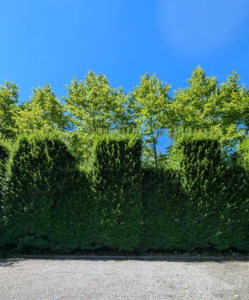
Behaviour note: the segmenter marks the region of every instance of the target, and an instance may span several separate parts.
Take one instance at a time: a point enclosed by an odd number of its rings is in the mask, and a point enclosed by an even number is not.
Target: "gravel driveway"
[[[124,260],[99,258],[91,259],[69,259],[0,259],[0,300],[15,299],[19,300],[40,299],[48,300],[57,299],[92,299],[96,300],[127,299],[204,299],[249,299],[249,261],[221,261],[200,261],[184,259],[169,259]]]

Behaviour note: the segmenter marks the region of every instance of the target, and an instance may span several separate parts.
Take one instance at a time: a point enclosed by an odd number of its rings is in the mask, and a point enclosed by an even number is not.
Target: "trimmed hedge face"
[[[3,185],[2,180],[4,180],[6,170],[6,166],[7,160],[8,160],[10,155],[9,150],[6,146],[7,145],[1,144],[0,145],[0,174],[1,186]]]
[[[140,240],[140,235],[142,223],[142,209],[140,175],[141,141],[137,141],[133,145],[129,146],[128,140],[113,140],[115,141],[101,140],[96,148],[95,176],[92,181],[96,192],[94,199],[94,244],[101,246],[105,246],[118,249],[131,250],[138,248]]]
[[[216,168],[221,165],[221,152],[218,140],[197,140],[195,141],[184,141],[180,144],[183,150],[184,158],[182,162],[182,167],[185,173],[189,180],[192,180],[198,176],[202,173],[202,178],[208,178],[216,173]]]
[[[2,197],[4,181],[5,181],[6,166],[7,160],[8,160],[10,155],[9,150],[4,144],[0,144],[0,200],[2,203]]]
[[[219,230],[218,234],[216,238],[216,243],[221,249],[225,249],[230,246],[235,247],[241,250],[249,251],[249,173],[242,167],[238,165],[233,165],[235,166],[225,168],[223,172],[221,177],[223,182],[222,189],[220,189],[220,201],[221,205],[216,209],[219,210]]]
[[[3,204],[4,186],[5,182],[6,170],[6,166],[7,160],[8,160],[10,155],[8,147],[4,144],[0,144],[0,246],[1,248],[2,240],[2,236],[4,232],[4,228],[5,228],[3,220],[4,215]]]
[[[131,251],[165,250],[170,251],[181,250],[190,251],[196,248],[204,248],[211,245],[221,249],[232,247],[249,252],[249,174],[243,163],[229,164],[221,158],[221,152],[217,141],[203,140],[182,143],[181,170],[141,168],[141,140],[117,137],[110,139],[105,137],[97,140],[95,151],[95,162],[92,172],[85,173],[79,170],[75,159],[62,141],[55,137],[20,138],[6,165],[2,164],[6,172],[2,187],[3,192],[2,229],[2,236],[0,240],[0,249],[14,249],[18,252],[35,253],[46,249],[55,253],[72,253],[72,251],[106,248]]]
[[[186,202],[186,198],[182,189],[181,180],[181,176],[179,172],[171,170],[157,170],[149,168],[142,169],[142,194],[144,214],[143,237],[141,244],[142,251],[155,250],[164,250],[171,251],[175,249],[182,249],[180,250],[188,249],[186,237],[185,218]]]
[[[184,156],[182,164],[183,186],[188,199],[185,215],[188,228],[186,233],[190,242],[192,243],[193,247],[204,247],[208,245],[214,245],[221,249],[225,249],[231,246],[239,248],[237,249],[249,250],[249,242],[245,242],[248,235],[246,228],[248,228],[248,222],[244,217],[243,226],[237,224],[241,223],[240,219],[243,214],[242,211],[248,210],[248,198],[245,191],[248,189],[244,183],[249,180],[245,170],[240,169],[239,174],[234,168],[230,168],[221,158],[221,151],[218,141],[214,140],[200,140],[196,141],[186,142],[182,144]],[[236,211],[235,207],[241,208]]]
[[[78,246],[80,240],[77,236],[77,245],[74,240],[79,233],[79,229],[83,223],[88,225],[84,226],[86,230],[84,243],[88,243],[88,238],[90,223],[87,211],[89,211],[85,189],[87,189],[87,180],[77,171],[75,159],[68,151],[64,143],[56,139],[46,138],[39,140],[30,140],[27,138],[22,138],[19,142],[10,162],[8,185],[6,189],[5,200],[5,211],[6,237],[7,241],[13,241],[17,242],[17,246],[22,248],[23,244],[41,248],[52,248],[56,249],[65,248],[65,244]]]

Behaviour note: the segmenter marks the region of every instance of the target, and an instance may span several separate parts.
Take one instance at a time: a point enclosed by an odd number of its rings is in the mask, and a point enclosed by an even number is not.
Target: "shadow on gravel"
[[[163,262],[187,262],[198,263],[215,262],[219,263],[232,262],[249,262],[249,257],[208,257],[186,256],[171,256],[167,257],[163,256],[162,257],[154,256],[147,256],[149,257],[143,256],[139,257],[135,256],[134,257],[130,256],[124,257],[126,256],[72,256],[68,255],[62,256],[29,255],[22,255],[11,258],[0,259],[0,267],[10,267],[17,263],[24,261],[33,260],[54,260],[52,261],[66,260],[73,261],[71,260],[94,261],[130,261],[134,261]]]
[[[21,262],[19,261],[24,261],[24,259],[18,258],[8,258],[4,259],[0,259],[0,267],[10,267],[14,264]]]
[[[31,260],[35,259],[40,260],[80,260],[103,261],[107,261],[111,260],[118,261],[125,261],[129,260],[138,261],[145,261],[186,262],[200,263],[203,262],[217,262],[221,263],[226,262],[240,261],[249,262],[249,253],[247,252],[238,250],[237,248],[231,247],[225,250],[219,250],[210,244],[207,248],[200,248],[196,247],[192,251],[187,253],[183,250],[178,250],[175,253],[171,252],[156,251],[152,249],[144,253],[123,251],[119,250],[114,250],[104,247],[96,250],[83,250],[79,248],[74,250],[69,253],[54,253],[49,250],[46,250],[37,252],[36,249],[24,249],[20,252],[18,252],[14,249],[6,249],[5,252],[0,253],[0,267],[12,266],[12,265],[24,260]]]

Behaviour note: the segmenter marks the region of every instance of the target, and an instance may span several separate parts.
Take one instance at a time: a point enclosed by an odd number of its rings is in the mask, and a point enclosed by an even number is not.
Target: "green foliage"
[[[186,198],[183,192],[181,182],[181,176],[180,172],[172,170],[166,170],[160,169],[156,170],[152,168],[142,168],[142,193],[144,216],[143,232],[141,244],[140,246],[142,251],[156,250],[171,251],[171,252],[176,249],[188,249],[188,240],[186,240],[185,215],[186,207]]]
[[[215,76],[207,77],[204,71],[200,66],[193,70],[191,78],[187,80],[189,87],[175,91],[172,102],[168,94],[170,86],[159,80],[155,75],[151,76],[147,73],[141,77],[140,85],[127,95],[121,89],[112,89],[104,74],[97,75],[90,71],[83,81],[77,81],[75,77],[67,88],[68,92],[67,97],[62,97],[65,101],[66,105],[61,105],[48,83],[34,90],[29,101],[17,106],[18,88],[14,83],[7,82],[0,89],[0,114],[1,118],[0,131],[2,138],[14,141],[19,134],[40,131],[54,131],[59,132],[61,138],[84,165],[93,158],[93,142],[97,134],[108,134],[116,132],[123,133],[135,131],[143,136],[142,159],[142,166],[148,166],[161,167],[168,163],[169,153],[162,154],[158,151],[159,137],[167,131],[171,139],[171,147],[176,143],[183,132],[196,131],[215,131],[222,142],[229,141],[228,147],[234,147],[248,130],[249,110],[249,93],[247,88],[239,83],[239,76],[235,71],[220,86]]]
[[[246,170],[249,171],[249,136],[248,136],[244,138],[238,146],[237,157],[237,159]]]
[[[73,133],[67,133],[67,140],[71,149],[79,156],[83,157],[86,163],[93,154],[93,142],[96,135],[107,134],[114,132],[118,130],[121,131],[127,128],[127,117],[125,113],[125,96],[121,88],[117,90],[110,87],[110,85],[106,78],[103,74],[97,75],[92,72],[89,72],[84,81],[77,81],[75,77],[69,86],[67,86],[68,93],[67,97],[62,97],[66,102],[65,108],[67,112],[74,129]]]
[[[249,173],[243,167],[238,164],[234,164],[233,166],[230,166],[225,169],[222,175],[222,188],[219,189],[220,193],[220,203],[223,204],[219,206],[219,226],[215,227],[219,229],[219,234],[216,238],[216,243],[218,247],[222,249],[226,249],[227,247],[232,246],[242,250],[249,251],[249,246],[248,244],[249,236]]]
[[[243,130],[238,128],[239,124],[248,132],[249,128],[248,124],[249,116],[249,92],[246,88],[244,84],[239,86],[239,75],[235,72],[233,72],[224,83],[221,83],[220,88],[219,94],[216,105],[219,107],[219,116],[221,127],[223,128],[224,134],[226,134],[231,125],[235,126],[236,131],[240,131],[243,132]]]
[[[30,102],[23,102],[19,109],[19,112],[15,119],[20,134],[28,134],[33,133],[37,131],[41,131],[45,132],[50,131],[56,131],[65,130],[69,126],[69,122],[68,117],[63,115],[63,108],[58,99],[53,92],[49,84],[45,84],[44,88],[39,87],[33,90]]]
[[[184,160],[182,162],[182,168],[188,179],[193,181],[200,176],[205,180],[209,178],[210,176],[214,176],[216,172],[217,167],[219,167],[221,163],[221,151],[219,147],[219,141],[210,139],[206,139],[204,140],[196,140],[192,141],[186,140],[181,143],[181,146],[183,149]]]
[[[249,228],[248,216],[249,210],[249,175],[242,159],[234,160],[233,165],[222,157],[222,148],[217,139],[192,136],[183,137],[178,147],[179,165],[176,169],[170,165],[166,168],[141,168],[141,153],[142,145],[141,136],[134,133],[128,134],[117,134],[97,136],[94,142],[95,153],[92,168],[85,172],[80,171],[75,158],[60,139],[58,134],[25,136],[20,137],[7,162],[7,169],[3,186],[2,216],[0,250],[13,249],[18,252],[38,253],[47,250],[57,253],[71,253],[75,251],[104,248],[131,251],[192,251],[198,248],[204,248],[211,245],[222,250],[232,247],[249,252],[248,236]],[[239,148],[238,152],[247,149],[246,138]],[[3,146],[3,157],[7,156]]]
[[[166,84],[161,81],[154,75],[150,77],[147,72],[145,75],[141,77],[140,85],[135,88],[133,93],[129,96],[132,98],[130,105],[133,111],[133,116],[136,126],[145,138],[144,142],[143,153],[143,158],[145,162],[153,162],[152,166],[158,167],[158,152],[157,148],[158,142],[158,138],[163,135],[163,129],[166,129],[167,122],[164,117],[168,108],[170,101],[168,94],[170,87],[171,86]]]
[[[4,86],[0,86],[0,138],[3,139],[9,139],[13,140],[16,136],[17,132],[15,118],[18,112],[18,105],[17,107],[18,99],[18,87],[14,83],[7,81],[6,81]]]
[[[11,144],[7,142],[1,141],[0,144],[0,187],[1,195],[0,197],[2,197],[2,188],[4,180],[5,180],[6,166],[8,160],[10,155],[10,150]]]
[[[8,178],[4,196],[4,220],[6,228],[5,240],[7,244],[11,242],[15,243],[18,248],[23,250],[22,245],[29,242],[28,246],[35,246],[41,249],[47,248],[56,249],[67,249],[67,247],[78,247],[79,241],[85,246],[89,244],[90,224],[88,213],[89,210],[86,191],[87,187],[87,180],[77,171],[75,158],[68,151],[64,143],[55,134],[45,135],[21,136],[18,140],[8,165]],[[80,240],[81,234],[82,226],[85,230],[84,239]]]
[[[105,247],[121,250],[135,251],[164,250],[168,251],[183,250],[190,251],[212,245],[220,249],[235,247],[240,250],[249,251],[249,197],[249,164],[248,121],[249,93],[245,86],[239,84],[239,75],[235,72],[219,85],[215,77],[208,77],[199,66],[193,72],[188,88],[177,90],[171,102],[168,93],[170,86],[147,73],[142,77],[139,85],[127,97],[121,89],[113,89],[103,74],[97,75],[90,71],[83,82],[73,79],[68,89],[65,105],[61,105],[48,84],[33,91],[30,101],[17,106],[18,88],[14,83],[7,82],[0,89],[0,138],[6,142],[0,144],[0,187],[1,197],[0,224],[0,249],[15,249],[20,252],[33,252],[47,250],[61,253]],[[166,129],[172,142],[166,154],[158,154],[158,140]]]
[[[94,200],[94,234],[93,232],[94,243],[100,246],[106,246],[112,248],[123,250],[133,250],[138,248],[140,240],[140,233],[143,219],[142,214],[141,188],[140,175],[141,163],[140,159],[141,155],[141,140],[136,140],[134,135],[127,135],[123,138],[122,135],[113,135],[100,138],[95,141],[96,156],[93,180],[93,188],[95,193]]]
[[[200,66],[193,71],[191,78],[187,80],[190,86],[190,87],[183,89],[179,89],[175,92],[173,100],[166,114],[168,121],[170,121],[168,127],[170,136],[176,141],[179,133],[200,130],[198,131],[206,130],[219,132],[221,140],[238,138],[242,136],[245,131],[237,126],[241,124],[246,127],[246,124],[248,117],[247,109],[249,104],[249,95],[248,91],[245,87],[238,84],[239,76],[234,71],[232,76],[228,76],[228,80],[219,86],[216,77],[207,77],[207,76]]]
[[[232,246],[242,250],[248,251],[249,247],[248,242],[248,218],[249,205],[248,190],[248,174],[245,169],[238,165],[229,166],[228,162],[222,158],[222,151],[220,143],[215,139],[196,139],[194,140],[186,140],[181,142],[182,152],[181,170],[183,177],[183,188],[188,199],[185,212],[187,233],[189,243],[189,247],[192,243],[192,248],[199,247],[204,247],[208,245],[214,245],[219,249],[226,249]]]
[[[206,245],[211,241],[217,227],[217,223],[219,212],[217,209],[217,205],[222,205],[225,200],[220,198],[220,192],[218,198],[216,195],[220,187],[219,172],[221,167],[221,152],[218,141],[214,139],[203,139],[189,140],[185,139],[181,144],[183,155],[181,162],[181,170],[183,177],[183,186],[188,200],[187,202],[185,214],[186,214],[186,224],[189,243],[193,247],[201,247]]]
[[[1,141],[0,146],[0,247],[2,242],[2,237],[4,230],[4,224],[3,220],[4,214],[3,200],[4,190],[3,192],[5,182],[6,172],[6,165],[10,155],[10,147],[11,145],[9,143]]]
[[[187,80],[190,86],[189,88],[181,89],[180,88],[174,93],[174,97],[172,102],[167,113],[167,117],[171,122],[169,130],[170,134],[174,136],[182,127],[185,129],[208,129],[212,126],[217,125],[219,121],[213,115],[216,111],[215,99],[216,99],[218,91],[218,85],[215,77],[207,78],[205,72],[199,67],[193,71],[191,78]]]

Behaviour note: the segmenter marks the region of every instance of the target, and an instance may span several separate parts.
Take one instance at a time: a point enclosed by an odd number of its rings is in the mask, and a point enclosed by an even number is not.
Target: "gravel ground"
[[[116,299],[186,299],[249,299],[249,261],[192,261],[175,259],[157,260],[121,260],[96,258],[94,259],[18,259],[14,260],[6,259],[0,259],[0,300],[15,299],[19,300],[40,299],[48,300],[57,299],[95,299],[107,300]]]

